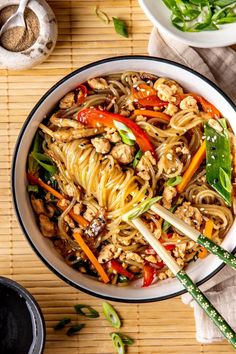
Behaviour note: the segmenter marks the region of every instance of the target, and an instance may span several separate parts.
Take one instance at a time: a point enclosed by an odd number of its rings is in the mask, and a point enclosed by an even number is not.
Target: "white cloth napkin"
[[[236,52],[230,48],[214,48],[210,49],[196,48],[192,48],[169,37],[162,35],[154,28],[150,36],[148,50],[150,55],[169,59],[185,65],[197,71],[214,82],[236,103]],[[207,282],[201,286],[201,289],[234,330],[236,330],[236,271],[226,265],[222,270]],[[182,300],[185,304],[189,304],[194,309],[194,313],[196,326],[196,339],[202,343],[210,343],[221,340],[224,338],[215,326],[189,294],[182,295]]]

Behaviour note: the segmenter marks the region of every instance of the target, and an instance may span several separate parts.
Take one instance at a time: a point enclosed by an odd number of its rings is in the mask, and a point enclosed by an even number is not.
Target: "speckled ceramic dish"
[[[68,283],[85,292],[101,297],[116,301],[133,302],[144,302],[162,300],[178,295],[184,292],[183,288],[176,279],[169,279],[155,283],[147,288],[141,288],[141,281],[136,281],[125,287],[118,287],[101,283],[91,277],[83,275],[70,267],[57,252],[49,239],[43,237],[36,223],[35,218],[26,189],[26,169],[27,157],[32,140],[39,124],[52,110],[60,99],[68,92],[88,79],[97,76],[102,76],[116,72],[133,71],[142,71],[173,79],[180,83],[188,92],[196,92],[204,97],[217,107],[230,122],[232,128],[236,133],[236,111],[235,107],[228,97],[215,85],[203,76],[179,64],[163,59],[141,56],[125,56],[106,59],[90,64],[73,72],[54,85],[38,102],[26,120],[18,139],[14,155],[12,169],[12,191],[17,217],[26,237],[35,251],[51,270]],[[194,282],[201,284],[209,279],[223,267],[222,261],[210,254],[205,259],[190,263],[187,271]],[[223,242],[223,247],[230,251],[234,250],[236,246],[236,222],[234,224]]]

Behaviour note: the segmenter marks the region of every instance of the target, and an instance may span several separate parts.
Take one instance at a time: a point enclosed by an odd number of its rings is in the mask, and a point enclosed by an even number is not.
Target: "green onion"
[[[51,158],[44,154],[42,154],[34,151],[32,152],[31,152],[30,156],[36,160],[38,164],[42,166],[46,171],[50,172],[51,175],[54,175],[58,170],[56,166],[54,164]]]
[[[118,278],[118,283],[125,283],[130,280],[125,276],[123,275],[119,275]]]
[[[111,333],[111,337],[112,339],[113,345],[115,349],[118,354],[125,354],[125,349],[124,344],[122,340],[122,339],[119,334],[115,333]]]
[[[122,333],[118,333],[114,332],[109,334],[111,335],[109,336],[112,336],[114,334],[119,335],[121,338],[124,345],[132,345],[134,342],[135,341],[131,338],[127,336]]]
[[[133,168],[137,168],[136,167],[138,164],[143,154],[143,153],[140,149],[136,154],[133,161]]]
[[[84,316],[90,318],[97,318],[99,317],[99,313],[94,309],[90,306],[88,305],[78,304],[74,306],[76,313]],[[88,310],[86,311],[82,310],[84,309]]]
[[[30,192],[38,193],[39,192],[39,188],[38,185],[27,185],[27,191]]]
[[[136,207],[134,208],[130,211],[123,215],[123,220],[127,222],[128,221],[130,220],[138,217],[150,209],[151,206],[157,202],[163,197],[160,196],[158,196],[154,198],[149,198],[142,202]]]
[[[166,183],[167,186],[175,186],[181,183],[182,179],[182,178],[181,176],[177,176],[169,179],[168,180]]]
[[[71,319],[67,317],[64,318],[57,323],[54,327],[54,330],[58,330],[62,329],[68,324],[71,322]]]
[[[103,306],[103,312],[106,318],[111,324],[112,326],[116,328],[120,328],[121,326],[121,321],[117,313],[113,307],[113,306],[106,302],[104,302],[102,306]]]
[[[112,16],[114,26],[116,33],[124,37],[128,38],[128,31],[126,25],[126,24],[123,20],[113,17]]]
[[[129,128],[124,124],[120,122],[114,120],[114,124],[120,135],[123,142],[124,143],[128,145],[134,145],[136,139],[131,129]]]
[[[85,324],[80,324],[72,326],[68,329],[66,334],[69,336],[72,336],[77,334],[81,329],[85,327]]]

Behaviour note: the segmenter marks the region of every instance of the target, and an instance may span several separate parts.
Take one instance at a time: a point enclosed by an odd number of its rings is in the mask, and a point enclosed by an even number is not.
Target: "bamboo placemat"
[[[57,16],[59,28],[59,36],[56,48],[47,61],[34,69],[21,72],[8,71],[4,70],[0,71],[0,140],[1,144],[0,153],[0,268],[0,274],[13,279],[25,286],[35,297],[41,306],[46,321],[47,335],[45,354],[77,354],[109,354],[114,353],[109,335],[112,329],[103,318],[92,320],[83,320],[86,326],[79,335],[72,338],[54,331],[53,327],[58,320],[66,316],[77,319],[72,306],[77,303],[87,303],[101,311],[102,300],[86,295],[67,285],[50,272],[36,256],[26,241],[18,225],[14,212],[11,198],[10,183],[10,175],[11,159],[16,139],[20,129],[27,115],[43,93],[62,77],[77,68],[92,61],[111,56],[130,54],[146,54],[147,42],[151,28],[151,24],[142,12],[136,0],[127,0],[115,1],[108,0],[100,1],[96,0],[78,1],[51,0],[49,2]],[[215,354],[220,353],[233,353],[233,349],[225,342],[207,346],[198,344],[195,339],[195,328],[192,310],[181,303],[180,299],[177,298],[160,303],[142,304],[114,304],[123,319],[124,324],[122,331],[135,339],[135,344],[129,348],[129,353],[149,354],[166,353],[176,354],[199,353]],[[93,8],[97,4],[110,16],[121,17],[127,21],[130,35],[129,39],[124,39],[115,34],[112,25],[107,26],[98,20],[93,13]]]

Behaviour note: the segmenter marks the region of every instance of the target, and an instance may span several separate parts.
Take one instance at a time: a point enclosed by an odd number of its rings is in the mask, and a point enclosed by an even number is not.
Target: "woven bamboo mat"
[[[42,94],[61,78],[76,68],[95,60],[111,56],[130,54],[146,54],[147,42],[151,28],[151,25],[139,7],[137,0],[127,0],[115,1],[107,0],[101,1],[95,0],[77,1],[51,0],[49,2],[56,14],[59,26],[59,38],[54,52],[46,62],[31,70],[20,72],[0,70],[0,167],[0,274],[18,281],[30,291],[38,301],[44,314],[47,330],[47,336],[45,354],[74,354],[78,353],[95,354],[110,354],[114,352],[109,335],[112,330],[104,319],[84,320],[86,326],[77,337],[70,338],[61,333],[55,333],[53,327],[57,321],[65,316],[69,316],[76,321],[76,316],[73,311],[73,305],[77,303],[87,303],[101,311],[102,300],[84,294],[67,285],[50,272],[36,256],[26,241],[16,221],[11,198],[10,183],[10,173],[11,159],[16,139],[23,122],[30,111]],[[129,353],[149,354],[166,353],[176,354],[199,353],[215,354],[220,353],[233,353],[233,349],[225,342],[206,346],[198,344],[195,339],[195,330],[192,310],[181,303],[180,299],[176,298],[164,302],[138,305],[116,304],[124,323],[122,331],[135,339],[135,344],[129,348]],[[106,26],[94,16],[92,8],[96,5],[100,5],[109,16],[119,16],[126,20],[129,26],[130,39],[124,39],[115,34],[112,25]]]

